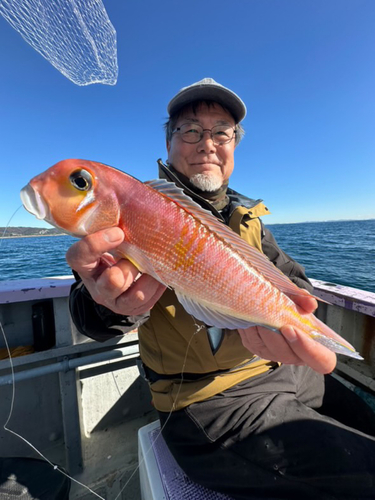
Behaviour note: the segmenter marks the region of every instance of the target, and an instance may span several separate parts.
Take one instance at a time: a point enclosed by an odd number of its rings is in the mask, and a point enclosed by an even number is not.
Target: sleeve
[[[69,307],[72,320],[77,329],[80,333],[97,341],[103,342],[116,336],[123,335],[137,328],[149,318],[149,313],[136,316],[125,316],[114,313],[110,309],[98,304],[94,301],[78,276],[74,273],[77,280],[71,287],[69,302]]]
[[[307,290],[311,293],[313,291],[313,287],[306,275],[304,267],[295,261],[288,255],[280,249],[272,233],[262,224],[262,248],[265,255],[270,259],[272,263],[284,273],[293,282],[298,286]]]

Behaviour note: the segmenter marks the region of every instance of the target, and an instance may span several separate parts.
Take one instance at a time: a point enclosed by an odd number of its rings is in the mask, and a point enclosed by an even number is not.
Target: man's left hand
[[[309,366],[316,371],[323,374],[332,372],[336,365],[336,355],[325,347],[314,340],[301,330],[289,325],[285,325],[280,331],[281,333],[275,332],[264,327],[257,326],[238,330],[242,340],[243,345],[251,352],[267,360],[276,361],[286,364],[305,365]],[[317,306],[316,300],[308,296],[300,296],[296,297],[291,297],[295,302],[300,313],[303,314],[308,314],[313,312]]]

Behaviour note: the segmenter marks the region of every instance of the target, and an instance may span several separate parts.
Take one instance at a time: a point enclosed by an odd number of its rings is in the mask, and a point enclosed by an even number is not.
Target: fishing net
[[[116,32],[109,19],[103,4],[101,0],[0,0],[0,12],[16,31],[37,51],[65,76],[76,84],[81,86],[96,83],[114,85],[117,80],[118,71],[117,58]]]

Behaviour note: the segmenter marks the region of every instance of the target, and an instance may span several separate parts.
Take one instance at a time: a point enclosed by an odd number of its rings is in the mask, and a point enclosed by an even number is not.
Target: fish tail
[[[362,360],[364,359],[355,349],[352,345],[317,318],[314,315],[311,320],[314,328],[308,333],[314,340],[323,345],[332,351],[337,353],[342,354],[358,359]]]

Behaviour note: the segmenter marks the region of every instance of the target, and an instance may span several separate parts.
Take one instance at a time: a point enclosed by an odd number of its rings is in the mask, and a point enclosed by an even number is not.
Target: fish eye
[[[74,171],[70,176],[69,179],[72,185],[77,189],[81,191],[87,191],[91,189],[92,185],[92,178],[91,174],[87,171],[82,169]]]

